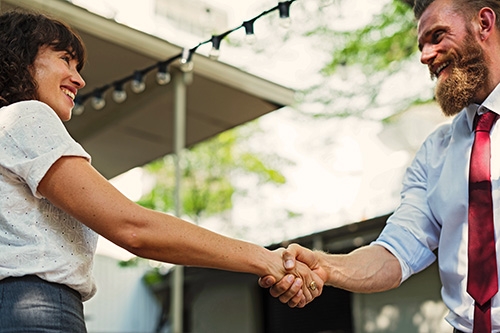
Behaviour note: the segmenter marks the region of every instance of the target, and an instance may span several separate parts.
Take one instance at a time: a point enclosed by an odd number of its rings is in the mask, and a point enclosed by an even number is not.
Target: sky
[[[430,116],[416,125],[415,121],[409,121],[408,128],[391,133],[378,122],[355,119],[339,119],[313,123],[306,125],[296,119],[296,113],[288,107],[261,118],[260,123],[265,133],[254,136],[248,144],[253,145],[266,152],[266,147],[273,147],[271,151],[294,161],[295,165],[286,167],[282,170],[288,181],[285,187],[280,189],[270,186],[262,186],[243,197],[237,198],[231,219],[234,225],[230,228],[221,227],[216,219],[205,221],[204,226],[224,234],[265,245],[389,213],[397,206],[403,170],[413,158],[409,151],[388,142],[413,130],[412,145],[418,145],[439,119]],[[327,59],[321,44],[312,44],[309,40],[295,36],[284,41],[274,42],[276,33],[287,34],[278,30],[256,30],[257,41],[272,49],[264,53],[255,51],[259,46],[245,46],[234,48],[222,44],[220,60],[294,89],[301,89],[318,82],[320,68]],[[137,0],[72,0],[77,4],[140,30],[157,35],[181,46],[192,47],[201,39],[180,33],[173,33],[162,25],[149,18],[155,10],[153,0]],[[322,5],[331,4],[323,9],[332,11],[332,26],[338,29],[350,29],[364,25],[388,0],[300,0],[311,18]],[[261,0],[245,1],[223,0],[208,0],[212,4],[227,10],[229,29],[238,26],[244,21],[276,5],[277,1]],[[138,199],[143,173],[139,168],[134,170],[112,181],[120,190],[133,199]],[[415,85],[421,81],[424,87],[430,81],[425,70],[418,68],[413,72],[407,73],[395,81],[386,83],[389,94],[402,93],[410,74]],[[293,223],[282,213],[288,210],[305,212],[302,218]],[[101,245],[106,253],[123,258],[128,257],[127,253]],[[291,10],[292,26],[295,15],[304,13],[294,13],[292,4]],[[241,179],[240,186],[253,186]]]

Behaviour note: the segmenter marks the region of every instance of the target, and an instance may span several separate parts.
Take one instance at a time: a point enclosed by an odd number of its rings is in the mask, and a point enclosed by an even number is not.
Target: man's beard
[[[475,96],[486,82],[489,75],[489,71],[486,65],[485,58],[482,50],[478,43],[471,37],[467,36],[464,40],[461,54],[448,55],[451,61],[452,71],[449,77],[438,83],[436,87],[436,98],[443,112],[447,116],[454,116],[474,101]]]

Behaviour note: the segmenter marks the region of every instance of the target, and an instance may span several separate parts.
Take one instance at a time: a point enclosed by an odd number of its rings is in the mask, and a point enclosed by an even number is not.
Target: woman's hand
[[[315,298],[321,295],[323,289],[324,281],[320,275],[310,269],[310,267],[302,262],[295,260],[298,249],[293,248],[292,250],[280,248],[273,252],[279,260],[279,269],[285,274],[278,282],[274,274],[259,278],[259,286],[266,288],[271,287],[270,294],[274,297],[279,299],[282,303],[286,303],[291,307],[297,307],[301,308],[312,301]],[[313,260],[308,257],[303,259],[310,261]]]

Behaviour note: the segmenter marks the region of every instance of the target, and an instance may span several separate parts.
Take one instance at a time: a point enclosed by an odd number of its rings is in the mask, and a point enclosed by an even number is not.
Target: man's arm
[[[346,255],[340,255],[330,254],[320,251],[313,251],[295,244],[291,244],[283,254],[284,265],[288,270],[294,267],[297,260],[302,262],[309,266],[313,272],[314,272],[324,280],[326,285],[332,286],[354,292],[363,293],[371,293],[384,291],[395,288],[400,285],[402,277],[401,267],[397,258],[382,246],[376,245],[367,246],[357,249]],[[295,302],[293,297],[296,293],[292,283],[288,281],[283,279],[272,286],[270,292],[273,297],[278,297],[282,303]],[[268,287],[270,282],[264,277],[260,282],[261,287]]]

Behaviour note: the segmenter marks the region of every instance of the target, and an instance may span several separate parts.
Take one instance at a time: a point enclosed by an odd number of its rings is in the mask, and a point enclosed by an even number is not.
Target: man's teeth
[[[66,89],[62,89],[63,93],[64,93],[70,97],[71,99],[75,99],[75,94],[72,92]]]
[[[439,75],[442,70],[447,67],[450,63],[445,63],[443,64],[437,68],[436,73],[436,75]]]

